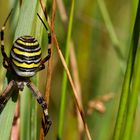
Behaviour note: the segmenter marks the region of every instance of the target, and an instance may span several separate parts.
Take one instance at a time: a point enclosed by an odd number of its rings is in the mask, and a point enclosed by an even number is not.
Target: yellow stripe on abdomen
[[[30,46],[28,47],[33,46],[39,45],[38,44],[38,42],[37,41],[33,43],[32,41],[32,43],[28,42],[23,42],[23,41],[18,39],[17,42],[22,45],[26,46]]]
[[[36,52],[24,52],[19,50],[15,48],[13,49],[14,53],[15,53],[19,55],[23,55],[29,57],[36,56],[41,54],[41,50],[40,50]]]
[[[40,64],[41,63],[34,64],[36,63],[32,63],[30,64],[17,62],[16,60],[12,59],[12,61],[17,67],[28,68],[26,69],[30,68],[34,68],[39,66]]]

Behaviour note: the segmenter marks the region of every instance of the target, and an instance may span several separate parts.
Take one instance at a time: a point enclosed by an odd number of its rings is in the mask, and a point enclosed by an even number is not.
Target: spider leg
[[[48,55],[41,61],[41,65],[48,61],[50,59],[51,55],[51,50],[52,49],[48,48]]]
[[[48,61],[50,59],[51,55],[51,49],[49,47],[48,51],[48,55],[42,60],[40,65],[37,70],[38,71],[43,70],[45,68],[45,64],[44,63]]]
[[[12,92],[14,89],[15,83],[14,79],[13,81],[12,79],[6,88],[0,96],[0,111],[1,113],[4,108],[7,102],[11,96],[13,92]]]
[[[3,58],[3,66],[8,69],[9,68],[8,63],[9,65],[10,61],[5,51],[4,46],[4,32],[6,24],[12,12],[12,10],[11,10],[4,23],[4,26],[3,24],[0,34],[1,32],[1,51]]]
[[[43,59],[42,60],[38,70],[41,70],[45,68],[45,64],[44,66],[45,62],[46,62],[50,59],[51,55],[51,48],[52,40],[51,31],[50,33],[47,27],[42,19],[38,13],[37,14],[39,18],[43,24],[48,34],[48,55]]]
[[[46,135],[47,134],[52,123],[49,116],[48,111],[48,106],[40,92],[33,83],[29,81],[28,83],[27,81],[27,86],[32,92],[37,101],[41,106],[43,110],[44,118],[42,120],[42,126],[44,131],[44,135]]]

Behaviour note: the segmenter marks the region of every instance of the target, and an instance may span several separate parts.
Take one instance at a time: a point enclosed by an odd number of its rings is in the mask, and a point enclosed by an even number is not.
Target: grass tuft
[[[138,44],[140,28],[139,11],[140,13],[140,4],[139,2],[138,7],[136,17],[134,25],[133,34],[131,42],[130,52],[126,71],[123,85],[122,90],[120,102],[118,114],[115,128],[114,133],[114,140],[119,140],[121,137],[123,140],[127,140],[130,139],[132,133],[131,129],[132,130],[134,119],[133,117],[135,113],[136,109],[137,100],[139,88],[140,80],[136,78],[139,77],[139,71],[140,73],[139,64],[139,57],[140,57],[139,53]]]

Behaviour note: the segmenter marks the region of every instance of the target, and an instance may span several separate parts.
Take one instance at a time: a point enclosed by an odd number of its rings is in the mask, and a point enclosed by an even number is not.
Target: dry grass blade
[[[47,73],[47,78],[46,87],[45,92],[46,90],[45,95],[45,99],[47,102],[48,105],[49,103],[50,89],[51,85],[52,71],[52,58],[51,56],[48,62]],[[40,3],[43,10],[46,14],[45,13],[45,17],[47,21],[50,26],[49,25],[51,33],[53,33],[54,29],[55,17],[55,13],[56,9],[55,11],[56,7],[55,0],[53,0],[52,9],[52,21],[50,21],[49,17],[47,15],[47,11],[45,5],[44,6],[42,0],[40,0]],[[43,128],[41,128],[40,136],[40,140],[44,140],[44,135]],[[53,40],[52,38],[51,41],[52,42],[50,46],[47,47],[51,49],[51,54],[53,54],[53,43],[54,45]]]
[[[54,29],[55,17],[55,13],[56,5],[54,0],[53,0],[52,9],[52,21],[50,21],[49,17],[47,15],[47,11],[45,5],[43,5],[43,1],[41,0],[40,1],[40,3],[43,10],[46,14],[45,13],[45,17],[47,21],[50,26],[49,25],[51,33],[53,33]],[[47,78],[46,87],[45,98],[48,104],[49,100],[50,87],[51,83],[52,71],[52,57],[51,57],[48,62],[48,65],[47,70],[48,68],[47,73]],[[47,47],[50,48],[51,48],[51,52],[53,55],[53,46],[52,48],[53,44],[53,40],[50,41],[52,42],[50,46]]]
[[[57,0],[57,4],[61,18],[61,19],[63,22],[64,23],[68,21],[68,19],[64,5],[62,1],[63,0]]]
[[[56,10],[56,0],[53,0],[52,7],[52,16],[51,29],[52,34],[54,31],[55,20]]]
[[[48,62],[48,65],[47,70],[48,68],[47,73],[47,78],[46,89],[45,98],[47,101],[48,104],[49,100],[49,96],[51,83],[52,71],[52,58],[51,56]],[[54,30],[55,18],[55,13],[56,9],[55,11],[56,7],[55,0],[53,0],[52,9],[52,16],[51,27],[50,25],[51,29],[50,27],[51,32],[52,34]],[[51,43],[52,42],[50,46],[47,47],[51,48],[51,54],[53,54],[53,39],[51,39]],[[50,23],[49,20],[48,23]]]
[[[11,140],[19,140],[20,124],[20,105],[19,101],[21,100],[18,99],[17,101],[15,115],[14,116],[12,128],[11,133]]]
[[[45,4],[44,4],[43,0],[39,0],[41,5],[41,7],[44,13],[45,17],[48,22],[48,24],[51,25],[51,21],[49,17],[48,16],[48,15]],[[50,27],[51,27],[52,26],[50,26]]]
[[[74,44],[73,40],[71,38],[70,47],[70,60],[72,72],[73,77],[75,86],[78,94],[79,99],[78,97],[78,99],[81,103],[82,106],[81,90],[80,82],[79,77],[76,59],[75,55]],[[66,30],[67,21],[68,23],[68,18],[65,7],[64,8],[64,4],[62,0],[57,0],[57,4],[60,16],[61,19]],[[80,115],[78,109],[77,111],[78,126],[79,132],[79,139],[82,139],[84,128]]]
[[[70,60],[72,73],[75,87],[78,94],[78,99],[81,103],[82,106],[82,102],[81,87],[79,77],[79,75],[77,65],[75,53],[73,41],[71,41],[70,56]],[[79,135],[79,139],[81,140],[83,136],[84,128],[84,124],[83,126],[82,120],[79,113],[78,109],[76,110],[77,112],[77,117],[78,123]]]
[[[88,139],[88,140],[92,140],[90,134],[86,121],[85,122],[84,112],[82,108],[82,106],[78,99],[78,95],[76,89],[74,85],[74,83],[70,74],[69,70],[67,66],[63,55],[59,47],[59,46],[55,33],[53,36],[55,44],[56,44],[56,47],[60,58],[64,67],[69,80],[73,91],[76,104],[82,119],[84,126]]]
[[[55,32],[53,32],[53,36],[52,37],[54,41],[56,47],[60,58],[64,67],[69,80],[74,94],[74,96],[76,103],[78,109],[82,119],[84,126],[88,139],[88,140],[92,140],[91,137],[86,121],[85,122],[84,112],[82,108],[82,106],[78,99],[79,98],[75,87],[74,84],[74,83],[70,74],[69,70],[67,66],[63,55],[59,47],[59,45],[56,37]],[[45,5],[42,0],[40,0],[41,6],[44,12],[46,19],[48,22],[50,29],[52,29],[52,27],[49,17],[48,17]],[[53,0],[54,2],[55,5],[55,0]],[[53,7],[54,9],[52,10],[55,10],[55,8]]]

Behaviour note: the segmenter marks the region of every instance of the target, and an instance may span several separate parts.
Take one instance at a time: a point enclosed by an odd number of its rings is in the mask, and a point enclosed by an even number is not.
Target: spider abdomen
[[[18,76],[26,77],[30,77],[34,75],[36,72],[36,71],[40,64],[41,58],[41,49],[38,42],[34,37],[30,36],[24,36],[20,37],[15,41],[10,53],[10,57],[12,62],[12,66],[14,70]]]

